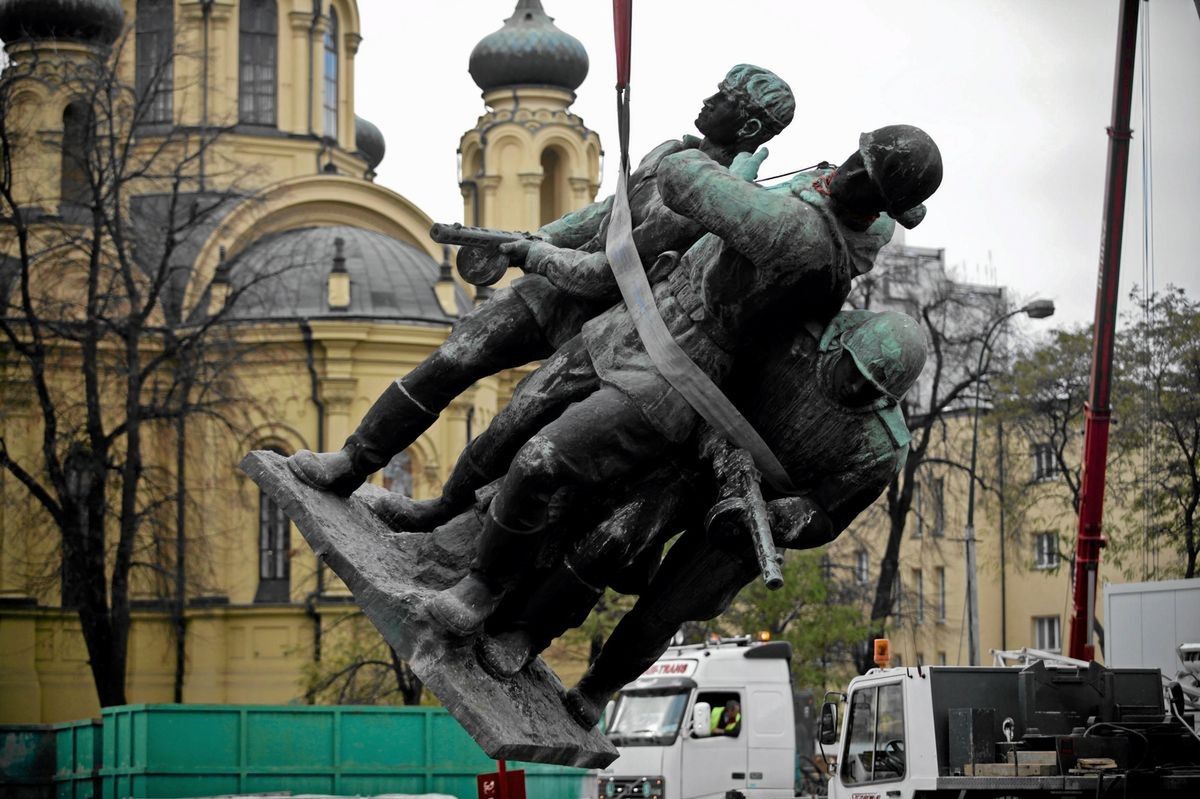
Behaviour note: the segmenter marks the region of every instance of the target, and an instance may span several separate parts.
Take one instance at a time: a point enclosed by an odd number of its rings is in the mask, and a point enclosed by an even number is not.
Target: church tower
[[[482,39],[470,54],[469,72],[481,91],[487,110],[460,140],[460,184],[464,200],[465,224],[515,230],[532,230],[592,201],[599,187],[601,147],[599,136],[569,109],[589,69],[588,55],[580,41],[556,27],[539,0],[518,0],[514,11],[501,28]]]

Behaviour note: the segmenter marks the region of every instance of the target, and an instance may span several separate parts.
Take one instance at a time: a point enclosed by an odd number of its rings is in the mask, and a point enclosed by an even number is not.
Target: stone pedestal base
[[[361,499],[383,489],[366,484],[348,501],[313,489],[295,478],[281,455],[260,450],[246,455],[240,466],[291,518],[314,551],[347,584],[357,603],[390,644],[490,757],[584,767],[605,767],[619,754],[597,729],[583,730],[567,713],[560,698],[564,686],[540,658],[511,680],[498,681],[486,673],[476,659],[473,642],[447,638],[423,610],[426,599],[461,578],[473,554],[481,520],[475,512],[467,512],[429,534],[391,532],[367,507]]]

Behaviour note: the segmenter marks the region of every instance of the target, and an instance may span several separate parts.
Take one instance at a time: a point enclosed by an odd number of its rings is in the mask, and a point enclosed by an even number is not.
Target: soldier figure
[[[664,204],[710,230],[653,288],[657,307],[676,342],[719,386],[733,368],[735,350],[749,352],[807,322],[822,326],[836,315],[847,294],[859,259],[869,264],[892,231],[873,226],[882,211],[905,216],[935,191],[942,175],[937,145],[921,130],[907,126],[890,126],[861,136],[858,150],[835,171],[791,181],[786,191],[767,190],[746,181],[695,149],[665,157],[659,167],[659,188]],[[516,453],[489,508],[470,572],[456,585],[432,598],[428,610],[452,635],[467,636],[477,632],[510,587],[524,574],[546,531],[551,500],[563,490],[595,488],[678,452],[695,430],[697,414],[654,368],[624,307],[618,305],[585,325],[582,336],[567,343],[541,369],[541,384],[554,386],[533,402],[522,402],[523,385],[509,408],[542,426]],[[528,263],[555,257],[553,248],[542,243],[515,242]]]
[[[896,312],[845,311],[817,338],[807,331],[775,345],[732,384],[751,387],[737,395],[738,404],[773,447],[800,492],[798,496],[770,498],[768,506],[775,542],[781,548],[806,549],[828,544],[886,489],[904,464],[911,438],[898,404],[920,373],[925,361],[924,337],[914,320]],[[723,613],[740,590],[758,576],[758,565],[745,533],[724,523],[723,504],[740,501],[730,496],[709,513],[708,531],[691,528],[675,543],[633,608],[621,619],[596,660],[566,698],[567,707],[585,728],[594,725],[606,700],[616,690],[636,678],[665,651],[673,634],[686,622],[711,619]],[[514,658],[498,644],[521,645],[518,636],[501,636],[480,651],[501,662]],[[541,631],[539,637],[560,635],[565,630]],[[536,626],[536,611],[525,615]]]
[[[801,495],[775,498],[766,487],[768,516],[778,547],[809,548],[833,539],[885,487],[902,461],[908,434],[896,402],[919,373],[925,357],[923,338],[915,323],[903,314],[848,311],[840,313],[824,332],[803,330],[791,339],[779,338],[756,356],[742,360],[731,383],[734,400],[777,453]],[[730,446],[711,429],[701,435],[699,461],[707,461],[719,484],[712,488],[701,464],[670,482],[657,472],[646,480],[647,498],[617,502],[613,514],[567,547],[560,567],[534,581],[537,587],[506,601],[489,624],[479,652],[483,665],[497,678],[514,674],[558,636],[582,622],[607,585],[620,593],[654,593],[671,608],[654,610],[663,627],[716,615],[758,571],[744,532],[725,520],[743,518],[745,498],[730,495]],[[691,570],[684,579],[669,576],[681,568],[676,555],[662,577],[655,576],[661,545],[677,531],[707,527],[719,552],[712,557],[738,560],[732,579],[723,566],[710,573]],[[656,626],[642,645],[617,663],[640,663],[644,649],[666,644],[669,632],[659,640]],[[696,585],[669,601],[663,581],[678,585],[695,578]],[[709,555],[702,532],[686,536],[696,554]],[[644,605],[624,628],[637,627],[648,611]],[[628,649],[620,646],[608,654],[602,669]],[[712,505],[707,521],[699,515]],[[622,679],[634,665],[618,672]]]
[[[538,234],[573,257],[562,261],[553,278],[569,285],[571,268],[586,273],[588,290],[569,293],[542,275],[528,273],[459,320],[445,343],[407,375],[395,381],[374,404],[340,451],[327,453],[297,452],[288,463],[298,478],[315,487],[346,497],[429,427],[446,404],[476,381],[499,371],[549,357],[558,347],[578,334],[583,324],[619,298],[603,252],[612,197],[544,226]],[[714,95],[706,99],[695,123],[705,139],[688,136],[663,143],[648,154],[630,178],[629,191],[635,242],[646,263],[665,250],[685,250],[704,233],[701,225],[662,206],[655,175],[663,158],[674,153],[694,150],[728,166],[738,153],[750,152],[779,133],[792,119],[796,102],[788,85],[768,70],[745,64],[732,67]],[[468,502],[473,489],[452,477],[443,488],[444,501],[425,506],[428,517],[448,518],[440,512],[445,504]],[[463,461],[462,475],[491,470],[490,462],[471,468]],[[411,516],[420,512],[421,506],[409,508],[398,494],[393,501]]]

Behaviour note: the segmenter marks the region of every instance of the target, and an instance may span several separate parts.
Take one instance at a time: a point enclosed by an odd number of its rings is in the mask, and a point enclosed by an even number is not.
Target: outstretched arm
[[[580,210],[569,213],[541,227],[537,232],[539,236],[555,246],[566,248],[579,248],[594,237],[609,214],[613,203],[613,197],[610,196],[601,201],[594,202]]]
[[[698,222],[757,265],[770,264],[773,268],[787,271],[799,268],[826,269],[830,259],[830,240],[823,220],[816,210],[787,191],[766,189],[744,179],[697,150],[688,150],[666,157],[659,166],[659,187],[663,202],[671,209]]]

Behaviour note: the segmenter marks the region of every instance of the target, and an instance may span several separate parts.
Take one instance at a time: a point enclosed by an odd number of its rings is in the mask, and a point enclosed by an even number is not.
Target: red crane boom
[[[1109,431],[1111,382],[1130,140],[1132,136],[1130,125],[1133,79],[1140,0],[1121,0],[1111,125],[1107,128],[1109,140],[1103,221],[1094,327],[1094,342],[1089,398],[1085,406],[1085,432],[1076,551],[1073,574],[1073,602],[1067,652],[1071,658],[1094,660],[1093,638],[1097,581],[1101,550],[1106,543],[1102,535],[1102,524]]]

